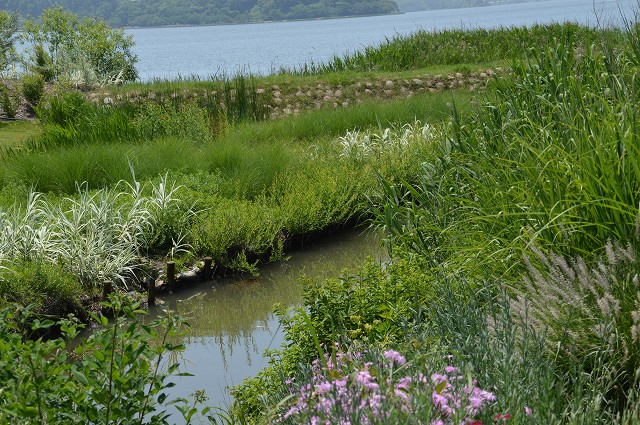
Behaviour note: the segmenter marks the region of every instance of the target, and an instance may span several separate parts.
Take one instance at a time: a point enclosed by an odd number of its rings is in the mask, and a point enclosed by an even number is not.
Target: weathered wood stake
[[[149,278],[148,281],[148,305],[154,305],[156,301],[156,282],[154,278]]]
[[[109,295],[113,292],[113,284],[111,281],[107,280],[106,279],[103,283],[103,291],[102,298],[105,300],[107,300]]]
[[[204,264],[202,272],[202,280],[205,281],[209,280],[211,278],[212,268],[212,257],[205,257],[204,260]]]
[[[167,282],[171,288],[174,288],[176,282],[175,267],[175,262],[171,261],[168,261],[166,265]]]

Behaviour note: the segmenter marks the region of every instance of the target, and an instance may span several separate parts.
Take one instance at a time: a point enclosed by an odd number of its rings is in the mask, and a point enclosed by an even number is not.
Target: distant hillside
[[[449,9],[469,7],[487,6],[493,4],[516,3],[520,3],[534,1],[543,1],[541,0],[395,0],[398,5],[401,12],[442,9]]]
[[[189,25],[299,19],[396,13],[398,9],[396,2],[388,0],[0,0],[0,9],[18,10],[22,16],[38,17],[43,9],[54,6],[61,6],[70,11],[82,16],[101,17],[113,26],[144,26]]]

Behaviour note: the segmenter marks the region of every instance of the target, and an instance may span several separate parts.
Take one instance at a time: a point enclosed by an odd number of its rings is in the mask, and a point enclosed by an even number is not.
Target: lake
[[[421,29],[430,31],[451,28],[468,28],[531,25],[537,23],[572,21],[593,25],[599,22],[620,24],[620,10],[627,16],[632,16],[635,0],[554,0],[546,1],[472,8],[416,12],[393,15],[337,19],[191,27],[128,29],[136,43],[134,51],[139,57],[138,68],[141,80],[146,81],[156,78],[170,78],[196,76],[203,78],[239,73],[268,74],[283,68],[290,68],[311,62],[324,62],[336,55],[340,56],[361,49],[365,46],[376,45],[397,34],[409,34]]]

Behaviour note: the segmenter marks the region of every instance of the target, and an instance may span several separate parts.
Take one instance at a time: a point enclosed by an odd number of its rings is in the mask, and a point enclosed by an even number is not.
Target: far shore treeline
[[[396,13],[398,9],[396,2],[388,0],[288,0],[284,1],[266,0],[152,0],[142,1],[120,0],[1,0],[0,9],[18,11],[23,16],[38,16],[45,9],[55,6],[61,6],[77,15],[102,18],[112,26],[154,26],[177,25],[201,25],[208,24],[319,18]]]

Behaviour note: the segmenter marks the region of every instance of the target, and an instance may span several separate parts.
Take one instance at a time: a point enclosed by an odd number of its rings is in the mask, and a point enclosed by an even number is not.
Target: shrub
[[[23,77],[22,82],[22,91],[25,98],[31,105],[32,107],[36,107],[40,102],[44,94],[45,85],[45,81],[43,77],[39,74],[30,74]]]
[[[80,310],[79,299],[82,289],[77,277],[72,275],[61,265],[43,261],[39,260],[21,262],[12,264],[11,270],[0,268],[0,296],[7,301],[17,303],[21,305],[31,305],[34,312],[44,313],[62,316],[72,312]]]
[[[113,297],[103,307],[113,312],[115,317],[111,321],[101,315],[94,316],[96,327],[89,337],[77,339],[82,326],[73,317],[54,322],[35,315],[32,306],[10,305],[0,311],[0,379],[3,384],[0,393],[0,423],[22,424],[43,423],[57,424],[68,423],[99,424],[114,423],[161,424],[176,423],[176,418],[170,418],[166,411],[169,405],[177,402],[180,410],[188,414],[192,407],[203,401],[201,395],[191,406],[187,406],[187,400],[172,400],[167,398],[165,390],[173,385],[167,379],[175,375],[178,365],[175,359],[184,346],[171,342],[183,333],[184,320],[176,316],[165,316],[144,326],[137,319],[141,313],[140,305],[128,299]],[[33,338],[53,327],[58,327],[63,335],[59,338],[46,340]]]
[[[18,110],[20,106],[20,101],[21,99],[18,90],[14,87],[9,88],[6,84],[0,83],[0,105],[5,114],[9,118],[16,118]]]
[[[33,59],[33,63],[30,68],[33,73],[42,76],[45,82],[53,81],[56,75],[56,71],[54,63],[52,58],[43,46],[38,43],[34,48]]]

